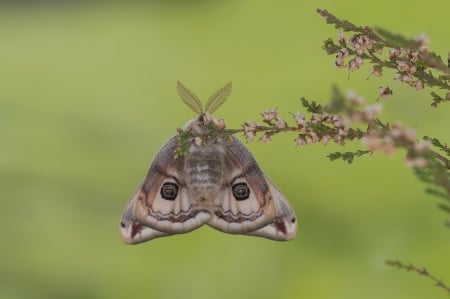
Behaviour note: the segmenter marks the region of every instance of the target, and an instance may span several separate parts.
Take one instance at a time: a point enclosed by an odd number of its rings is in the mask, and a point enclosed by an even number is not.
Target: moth
[[[229,97],[232,87],[230,82],[211,96],[207,102],[204,111],[199,98],[179,81],[176,88],[180,97],[199,117],[187,122],[178,134],[167,141],[156,155],[145,178],[129,201],[123,213],[120,224],[121,239],[128,244],[135,244],[161,237],[190,232],[205,224],[225,233],[251,235],[281,241],[294,239],[297,231],[297,221],[293,210],[283,194],[261,170],[252,154],[235,136],[229,134],[220,126],[213,126],[210,115]]]

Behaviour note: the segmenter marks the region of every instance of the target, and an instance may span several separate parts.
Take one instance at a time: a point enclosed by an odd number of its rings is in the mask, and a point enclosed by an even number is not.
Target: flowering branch
[[[395,70],[394,78],[413,87],[417,90],[421,90],[425,86],[445,90],[446,95],[439,95],[436,91],[431,91],[432,101],[432,107],[437,108],[439,103],[450,101],[450,51],[447,66],[443,61],[440,56],[427,50],[428,39],[426,35],[422,35],[412,40],[380,28],[373,29],[367,26],[358,26],[346,20],[342,20],[325,10],[318,9],[317,11],[329,24],[333,24],[339,30],[337,43],[330,38],[325,41],[323,48],[330,54],[336,55],[335,66],[339,68],[347,68],[349,72],[358,71],[365,60],[372,64],[370,75],[382,76],[384,67]],[[396,147],[403,147],[407,152],[405,162],[407,166],[415,168],[417,176],[423,181],[435,186],[427,188],[427,193],[439,196],[450,202],[450,151],[446,144],[442,144],[437,138],[425,137],[420,141],[415,141],[415,131],[408,129],[403,129],[397,122],[392,125],[384,124],[378,120],[378,124],[383,130],[373,130],[370,135],[368,130],[362,140],[370,151],[382,150],[390,155]],[[341,158],[349,163],[356,157],[362,156],[362,152],[332,153],[328,157],[333,160]],[[379,94],[381,98],[386,98],[392,95],[393,91],[388,87],[380,87]],[[444,211],[450,213],[450,207],[448,202],[438,206]],[[347,40],[344,36],[344,31],[353,33]],[[437,148],[441,153],[431,150],[431,146]],[[382,53],[388,49],[388,55]],[[431,70],[439,72],[437,76]],[[399,138],[400,131],[404,137]]]
[[[299,147],[317,143],[325,144],[333,142],[343,146],[348,142],[359,139],[364,147],[353,152],[334,152],[326,156],[332,161],[341,159],[350,164],[357,158],[380,151],[391,156],[398,148],[406,151],[405,165],[413,169],[420,180],[431,186],[426,188],[427,193],[441,198],[445,201],[437,206],[442,210],[450,214],[450,147],[436,138],[426,136],[422,138],[417,138],[415,130],[407,128],[398,122],[383,122],[379,117],[382,110],[381,98],[386,99],[394,93],[389,87],[379,87],[379,97],[374,104],[367,104],[364,98],[349,91],[345,96],[337,88],[333,89],[331,99],[325,106],[303,98],[299,99],[304,111],[291,113],[288,118],[279,116],[276,108],[271,108],[261,113],[262,120],[258,123],[252,120],[247,121],[238,129],[227,129],[223,119],[212,118],[209,109],[204,112],[195,94],[183,87],[179,87],[181,97],[189,107],[199,114],[199,118],[194,121],[196,126],[191,125],[179,130],[178,139],[180,143],[174,155],[179,156],[186,154],[192,144],[201,145],[221,139],[225,140],[235,133],[242,133],[247,142],[258,140],[264,143],[270,143],[274,135],[281,133],[295,134],[294,142]],[[319,14],[329,23],[340,29],[337,43],[330,39],[326,40],[323,47],[329,54],[336,55],[335,66],[339,68],[347,68],[349,72],[358,71],[365,60],[372,64],[370,75],[383,76],[383,69],[387,68],[395,70],[394,79],[407,84],[421,91],[425,86],[444,90],[445,96],[432,91],[432,107],[437,108],[439,103],[450,101],[450,52],[448,66],[443,62],[440,56],[427,50],[428,39],[424,34],[415,39],[407,39],[400,35],[395,35],[383,29],[357,26],[346,20],[340,20],[325,10],[318,10]],[[434,281],[437,286],[450,294],[450,287],[423,268],[418,268],[411,264],[407,265],[397,261],[386,261],[387,265],[416,272]],[[231,88],[231,83],[215,93],[221,95],[216,102],[220,105],[229,95]],[[346,40],[344,36],[344,32],[353,32],[352,36]],[[382,54],[388,48],[388,54]],[[446,224],[450,227],[450,221]]]
[[[408,39],[400,35],[395,35],[383,29],[379,28],[373,29],[367,26],[357,26],[346,20],[340,20],[326,10],[318,9],[318,13],[330,24],[334,24],[339,31],[337,44],[330,37],[325,41],[323,47],[329,55],[336,55],[335,66],[338,68],[346,68],[351,72],[358,71],[366,60],[373,65],[369,75],[382,76],[384,68],[389,68],[395,70],[394,79],[400,81],[409,85],[417,90],[422,90],[424,86],[435,87],[446,91],[446,95],[440,95],[435,92],[431,92],[432,100],[432,107],[437,108],[438,104],[442,102],[450,101],[450,67],[444,63],[441,57],[435,53],[427,50],[428,39],[426,35],[421,35],[414,39]],[[354,33],[350,38],[346,39],[343,32],[350,32]],[[389,56],[383,55],[384,49],[388,49]],[[438,71],[438,75],[433,74],[432,69]],[[384,94],[380,89],[380,95]]]
[[[273,135],[282,132],[294,132],[298,137],[294,140],[298,147],[319,142],[326,144],[331,141],[344,146],[346,141],[360,139],[366,148],[352,152],[335,152],[327,155],[331,161],[342,159],[351,164],[355,158],[377,151],[381,151],[389,155],[393,154],[398,147],[406,150],[405,165],[416,170],[418,177],[425,182],[444,188],[444,192],[428,188],[430,194],[438,193],[445,194],[445,198],[450,200],[450,160],[436,151],[432,150],[432,145],[450,156],[450,149],[435,138],[426,137],[422,139],[417,139],[415,130],[406,128],[398,122],[391,124],[382,122],[378,117],[382,109],[382,104],[378,103],[371,105],[365,105],[365,99],[350,91],[345,97],[335,87],[331,101],[325,107],[314,102],[310,102],[304,98],[301,99],[302,106],[306,109],[306,116],[300,112],[292,113],[296,125],[289,125],[278,114],[274,107],[262,113],[263,121],[269,126],[260,126],[254,121],[247,121],[242,127],[247,141],[254,141],[258,133],[263,135],[258,140],[265,143],[270,142]],[[440,207],[445,211],[450,210],[446,205],[441,204]],[[243,130],[232,130],[234,134]],[[365,125],[367,129],[361,129],[361,125]]]
[[[411,264],[405,264],[399,261],[395,261],[387,260],[386,265],[394,267],[408,271],[412,271],[418,273],[418,274],[426,277],[434,282],[435,286],[442,289],[448,293],[450,296],[450,286],[446,285],[443,281],[437,278],[437,277],[430,273],[428,271],[425,267],[419,268]]]

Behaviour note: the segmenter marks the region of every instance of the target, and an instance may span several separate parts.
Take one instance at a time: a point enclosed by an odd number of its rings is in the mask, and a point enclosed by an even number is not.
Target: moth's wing
[[[297,231],[297,220],[294,211],[288,202],[285,197],[281,192],[270,180],[267,176],[265,176],[274,200],[275,207],[276,213],[275,217],[272,222],[265,226],[259,229],[252,232],[246,233],[248,235],[257,236],[279,241],[284,241],[291,240],[296,237]]]
[[[141,187],[140,186],[138,190],[129,201],[124,211],[121,219],[120,228],[121,237],[124,243],[129,244],[136,244],[151,240],[152,239],[169,235],[171,234],[161,232],[143,225],[136,220],[135,213],[135,206],[137,199],[137,195]]]
[[[223,141],[226,159],[225,163],[224,180],[224,185],[221,190],[216,196],[215,200],[215,205],[210,219],[208,225],[223,232],[240,234],[254,231],[273,222],[276,212],[276,208],[271,190],[264,176],[252,154],[248,150],[238,139],[233,136],[231,141]],[[248,186],[250,193],[248,198],[238,200],[233,194],[232,188],[237,184]]]
[[[196,208],[193,201],[189,196],[184,177],[184,157],[174,158],[174,154],[179,142],[176,136],[170,139],[160,150],[155,157],[150,167],[147,175],[142,184],[142,188],[138,191],[135,210],[136,218],[138,222],[153,229],[166,233],[174,234],[185,233],[193,230],[204,224],[210,217],[209,211]],[[162,193],[161,188],[167,185],[176,186],[176,197],[169,199],[164,199]]]

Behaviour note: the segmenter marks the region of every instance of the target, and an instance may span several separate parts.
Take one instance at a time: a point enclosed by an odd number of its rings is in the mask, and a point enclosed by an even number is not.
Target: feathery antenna
[[[185,104],[190,108],[197,114],[199,115],[203,114],[203,109],[202,104],[197,96],[197,95],[187,88],[179,81],[177,81],[177,90],[178,94]]]
[[[180,81],[177,81],[177,90],[178,94],[185,104],[195,112],[199,115],[201,115],[205,112],[212,113],[216,111],[229,97],[231,93],[232,89],[232,81],[229,82],[223,87],[210,96],[207,102],[204,111],[202,104],[196,94],[183,85]]]
[[[223,87],[217,91],[212,95],[210,97],[207,102],[205,106],[205,111],[211,113],[215,112],[229,97],[231,93],[232,89],[232,82],[230,81]]]

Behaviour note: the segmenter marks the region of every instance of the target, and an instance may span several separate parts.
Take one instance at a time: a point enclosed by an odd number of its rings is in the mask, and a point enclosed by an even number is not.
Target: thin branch
[[[442,289],[448,293],[450,296],[450,286],[449,286],[428,271],[425,267],[419,268],[411,264],[405,264],[399,261],[395,260],[386,260],[386,265],[394,267],[408,271],[412,271],[426,277],[434,282],[435,286]]]

